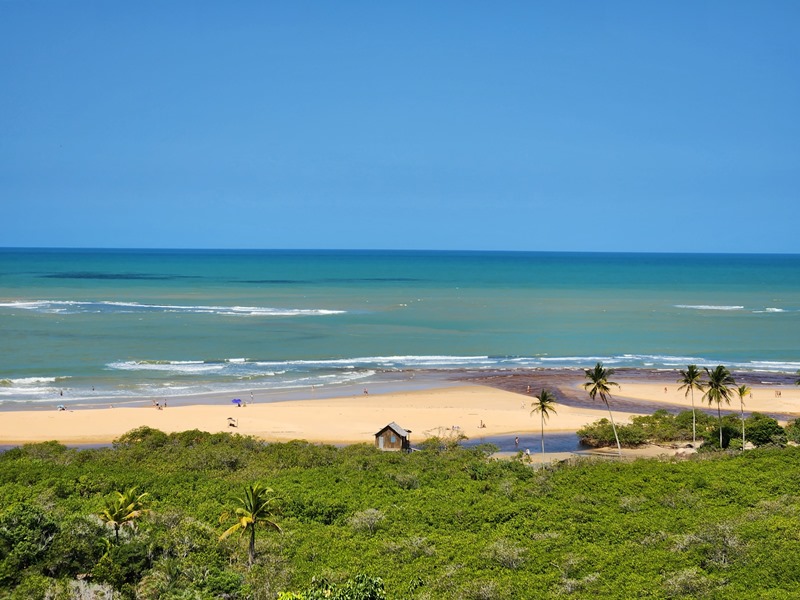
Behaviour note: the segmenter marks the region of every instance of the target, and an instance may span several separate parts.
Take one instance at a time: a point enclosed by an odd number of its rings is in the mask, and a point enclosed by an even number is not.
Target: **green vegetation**
[[[788,440],[797,441],[794,437],[800,437],[800,424],[797,419],[789,424],[786,429],[782,428],[776,420],[761,413],[755,412],[743,420],[733,415],[726,415],[717,424],[707,413],[687,411],[674,415],[662,409],[649,416],[632,416],[630,424],[617,426],[618,438],[625,447],[631,448],[650,443],[655,444],[666,444],[687,442],[693,438],[695,426],[699,428],[703,444],[700,451],[719,450],[718,440],[721,431],[724,447],[739,449],[743,448],[743,429],[749,433],[749,442],[756,446],[785,446]],[[582,444],[595,447],[609,447],[616,441],[608,419],[601,419],[580,429],[576,432]]]
[[[689,460],[620,462],[583,460],[536,469],[516,460],[493,460],[485,448],[467,448],[437,441],[412,454],[381,452],[368,444],[340,448],[298,442],[268,445],[243,436],[189,431],[171,435],[143,427],[121,437],[112,448],[79,451],[54,443],[28,445],[0,454],[0,599],[11,600],[86,598],[150,599],[315,600],[570,598],[791,598],[800,586],[800,477],[800,448],[764,448],[741,453],[706,453]],[[133,524],[107,527],[101,517],[117,490],[147,506],[135,519],[126,519],[124,509],[113,521]],[[221,537],[230,523],[220,525],[220,515],[234,508],[245,538],[253,541],[254,553],[235,536]],[[776,439],[767,416],[748,424],[748,440],[757,440],[757,431]],[[641,422],[649,435],[667,426],[669,419],[656,415]],[[251,536],[252,525],[271,527],[262,518],[281,526],[282,533]],[[691,440],[691,412],[671,423]],[[713,438],[715,419],[698,415],[702,430],[707,426]]]

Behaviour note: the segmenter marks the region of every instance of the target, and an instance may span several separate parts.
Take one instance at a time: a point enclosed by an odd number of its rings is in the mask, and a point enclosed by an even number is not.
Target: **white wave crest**
[[[57,381],[57,377],[27,377],[23,378],[18,378],[4,379],[3,382],[8,382],[9,385],[31,385],[53,383]],[[64,377],[59,379],[65,379]]]
[[[686,305],[681,304],[673,306],[676,308],[687,309],[717,311],[730,311],[743,310],[745,306],[735,305]]]
[[[153,371],[170,372],[182,374],[190,374],[211,373],[225,369],[223,364],[208,364],[201,361],[179,361],[161,362],[139,361],[119,361],[109,363],[108,362],[107,367],[115,370],[132,371]]]
[[[135,302],[105,301],[79,301],[41,300],[39,301],[22,301],[0,302],[0,308],[14,308],[43,313],[71,314],[88,313],[144,313],[153,312],[203,314],[211,314],[223,316],[289,317],[304,316],[324,316],[342,314],[347,312],[343,310],[284,308],[242,306],[167,305],[151,304],[143,304]]]

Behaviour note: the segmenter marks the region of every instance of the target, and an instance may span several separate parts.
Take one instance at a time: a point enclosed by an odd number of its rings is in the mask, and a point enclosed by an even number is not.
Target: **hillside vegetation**
[[[465,449],[452,444],[426,443],[425,450],[406,454],[381,452],[367,445],[337,447],[304,443],[264,444],[247,437],[191,431],[171,435],[145,428],[129,432],[108,449],[76,450],[52,443],[23,446],[0,456],[0,598],[275,599],[282,592],[285,598],[493,599],[512,598],[794,598],[800,583],[800,448],[774,448],[730,453],[710,453],[686,461],[581,461],[544,468],[489,457],[490,448]],[[249,566],[248,529],[220,538],[236,522],[236,498],[256,482],[271,488],[268,517],[280,528],[256,527],[254,563]]]

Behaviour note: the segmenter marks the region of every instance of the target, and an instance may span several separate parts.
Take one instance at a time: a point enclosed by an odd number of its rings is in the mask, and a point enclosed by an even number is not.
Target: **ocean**
[[[0,406],[29,407],[69,401],[74,404],[140,402],[158,398],[218,392],[246,396],[251,392],[320,394],[390,382],[423,385],[427,371],[496,370],[535,367],[589,367],[600,360],[610,367],[684,368],[687,364],[725,365],[732,369],[792,373],[800,369],[800,255],[725,255],[394,251],[291,251],[0,249]]]

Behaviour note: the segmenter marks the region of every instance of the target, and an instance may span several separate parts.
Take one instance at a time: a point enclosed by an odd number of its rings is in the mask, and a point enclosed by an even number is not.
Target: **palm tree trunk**
[[[617,432],[616,426],[614,421],[612,412],[611,412],[607,402],[606,404],[612,425],[612,428],[614,433],[617,446],[618,450],[618,454],[621,459],[621,447]]]
[[[691,392],[692,409],[693,421],[693,447],[697,446],[696,445],[696,423],[695,408],[693,394],[693,389],[692,387]]]
[[[542,412],[541,419],[541,438],[542,458],[542,462],[544,462],[545,447],[544,440],[544,432],[543,434],[544,428],[544,415]]]
[[[718,402],[718,416],[719,428],[720,446],[720,450],[722,450],[723,446],[723,436],[722,432],[721,413],[720,402]]]
[[[744,451],[745,445],[745,422],[743,408],[743,399],[740,395],[741,424],[742,428],[742,451]]]

